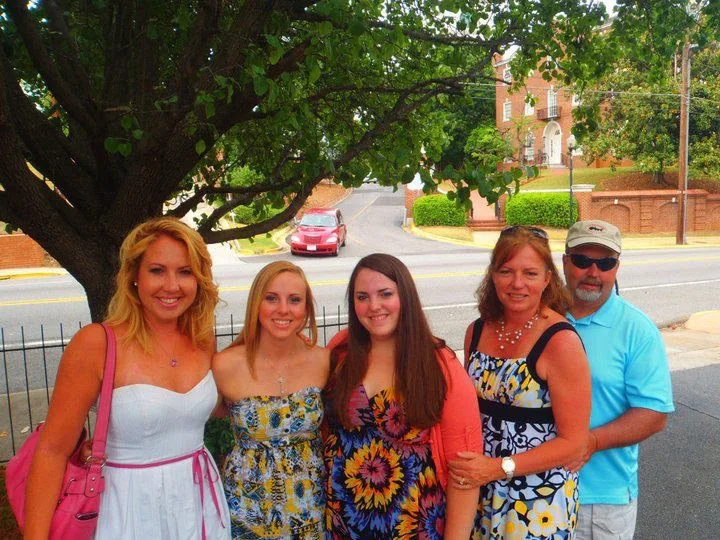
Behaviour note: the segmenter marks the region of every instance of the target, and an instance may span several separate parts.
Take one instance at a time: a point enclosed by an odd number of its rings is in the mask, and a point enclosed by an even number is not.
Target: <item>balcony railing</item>
[[[550,120],[555,119],[560,117],[561,113],[561,107],[556,105],[545,108],[537,109],[536,111],[536,115],[539,120]]]

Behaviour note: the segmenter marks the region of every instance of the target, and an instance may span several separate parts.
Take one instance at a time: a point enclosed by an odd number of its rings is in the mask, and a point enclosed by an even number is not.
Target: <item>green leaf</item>
[[[121,119],[120,123],[121,123],[122,128],[126,130],[130,130],[132,128],[133,122],[133,117],[130,115],[124,115]]]
[[[202,155],[205,152],[206,148],[206,143],[202,138],[195,143],[195,150],[198,155]]]
[[[122,156],[126,158],[131,155],[132,151],[132,145],[128,142],[123,142],[118,145],[118,151]]]
[[[269,86],[268,81],[264,75],[253,76],[253,85],[255,93],[259,96],[263,96],[268,90]]]
[[[142,138],[144,133],[143,130],[139,129],[136,129],[132,131],[132,136],[137,140],[143,139]]]
[[[119,144],[117,140],[113,137],[107,137],[104,142],[104,147],[106,151],[110,153],[114,153],[118,152],[118,148]]]

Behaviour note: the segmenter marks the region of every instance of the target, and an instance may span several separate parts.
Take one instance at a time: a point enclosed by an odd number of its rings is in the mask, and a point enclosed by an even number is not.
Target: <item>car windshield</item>
[[[334,227],[336,223],[335,217],[331,215],[321,214],[305,214],[300,221],[300,225],[308,226],[329,227]]]

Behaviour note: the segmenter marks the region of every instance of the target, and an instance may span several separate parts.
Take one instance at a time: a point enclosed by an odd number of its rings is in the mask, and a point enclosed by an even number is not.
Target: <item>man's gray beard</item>
[[[602,291],[593,291],[577,288],[574,291],[574,296],[579,300],[583,302],[593,303],[598,301],[602,295]]]

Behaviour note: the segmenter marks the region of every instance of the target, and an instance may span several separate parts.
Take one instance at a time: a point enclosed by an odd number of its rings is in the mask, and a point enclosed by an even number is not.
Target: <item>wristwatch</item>
[[[503,457],[501,463],[501,467],[505,474],[507,479],[513,478],[516,466],[514,460],[510,457]]]

